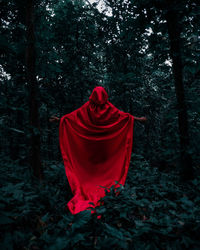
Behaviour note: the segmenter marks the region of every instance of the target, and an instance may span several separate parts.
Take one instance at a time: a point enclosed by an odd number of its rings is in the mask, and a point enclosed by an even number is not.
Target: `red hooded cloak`
[[[86,103],[76,110],[61,117],[59,128],[59,140],[61,152],[63,158],[65,170],[72,192],[74,196],[67,204],[68,208],[73,215],[87,209],[89,207],[95,207],[100,205],[99,199],[105,195],[105,189],[99,186],[109,188],[113,185],[118,188],[120,186],[114,182],[117,181],[124,186],[131,158],[133,138],[134,116],[119,110],[112,103],[108,101],[108,95],[106,91],[103,87],[99,86],[94,88],[91,95]],[[93,202],[94,206],[88,203]]]

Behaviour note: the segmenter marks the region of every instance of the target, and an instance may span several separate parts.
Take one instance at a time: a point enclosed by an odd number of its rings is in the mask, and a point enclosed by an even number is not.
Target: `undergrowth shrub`
[[[1,227],[1,249],[59,249],[162,249],[200,249],[199,237],[200,233],[200,179],[198,175],[194,180],[187,183],[179,183],[178,173],[175,169],[169,173],[160,172],[157,168],[150,167],[149,163],[141,156],[133,154],[125,186],[121,186],[115,190],[113,185],[110,190],[106,190],[106,196],[101,199],[104,204],[96,208],[96,213],[92,214],[89,209],[73,216],[66,208],[66,203],[71,199],[72,195],[64,170],[63,163],[58,163],[46,162],[44,166],[45,168],[45,179],[43,183],[38,185],[37,181],[32,179],[28,169],[25,165],[23,167],[12,161],[7,161],[1,169],[1,217],[0,221]],[[119,195],[115,196],[117,191],[119,191]],[[101,214],[101,219],[96,218]]]

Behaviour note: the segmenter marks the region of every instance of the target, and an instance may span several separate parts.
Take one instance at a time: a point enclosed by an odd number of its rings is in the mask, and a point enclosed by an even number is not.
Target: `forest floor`
[[[185,183],[180,182],[178,176],[178,172],[174,170],[170,172],[162,172],[154,167],[150,167],[149,163],[141,156],[133,154],[125,186],[120,188],[120,193],[117,197],[113,188],[102,200],[105,204],[96,208],[96,215],[87,210],[73,216],[65,207],[67,203],[72,197],[72,195],[64,170],[63,162],[46,162],[44,168],[45,179],[43,183],[39,184],[31,179],[30,173],[27,166],[22,166],[12,161],[5,161],[1,168],[1,204],[1,217],[0,221],[1,227],[1,249],[35,249],[53,249],[57,250],[64,249],[141,249],[200,249],[200,177],[198,176],[192,181]],[[97,219],[97,215],[101,215],[101,219]]]

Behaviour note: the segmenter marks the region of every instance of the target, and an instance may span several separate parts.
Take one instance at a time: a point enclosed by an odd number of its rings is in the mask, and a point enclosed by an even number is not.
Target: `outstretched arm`
[[[61,119],[55,116],[51,116],[49,120],[51,122],[59,122],[60,120]],[[139,121],[142,122],[146,122],[147,120],[147,118],[145,117],[135,117],[134,115],[134,119]]]
[[[146,123],[147,119],[146,117],[135,117],[134,115],[134,119],[144,123],[145,121]]]
[[[61,119],[55,116],[51,116],[49,120],[51,122],[59,122],[60,120]]]

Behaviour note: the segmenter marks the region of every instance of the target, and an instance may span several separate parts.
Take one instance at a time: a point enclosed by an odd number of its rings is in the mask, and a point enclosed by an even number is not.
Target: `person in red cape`
[[[88,207],[94,207],[101,205],[99,200],[106,195],[104,186],[109,189],[113,184],[115,188],[120,187],[119,183],[124,186],[126,179],[130,162],[133,142],[133,137],[134,119],[142,122],[146,121],[146,117],[139,118],[118,109],[108,100],[108,95],[104,87],[98,86],[93,89],[88,101],[79,108],[59,118],[54,116],[51,117],[50,121],[59,121],[59,142],[66,175],[74,197],[67,203],[67,207],[72,214],[76,214],[84,210],[91,210],[91,214],[96,210],[92,210]]]

